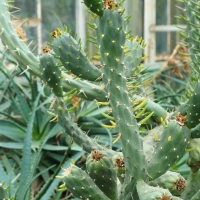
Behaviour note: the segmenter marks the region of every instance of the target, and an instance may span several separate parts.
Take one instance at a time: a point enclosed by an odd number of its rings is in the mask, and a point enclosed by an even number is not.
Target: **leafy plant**
[[[84,154],[81,151],[79,154],[80,149],[75,146],[72,147],[71,139],[63,136],[62,134],[63,130],[61,126],[54,122],[50,122],[53,117],[46,111],[50,105],[50,99],[44,96],[40,82],[38,81],[27,72],[20,76],[17,74],[21,74],[22,70],[15,70],[11,75],[9,70],[4,66],[13,63],[14,68],[16,63],[8,55],[2,56],[1,76],[2,80],[0,89],[1,95],[1,102],[0,119],[1,132],[0,130],[1,139],[0,143],[1,149],[0,155],[2,156],[1,163],[0,182],[3,184],[7,191],[7,195],[9,199],[13,198],[18,199],[25,199],[25,195],[28,194],[26,198],[30,199],[29,195],[39,192],[31,187],[32,183],[38,181],[49,186],[54,185],[54,189],[60,182],[50,178],[62,172],[61,165],[69,166],[71,157],[77,160]],[[53,190],[45,191],[45,197],[55,195]],[[41,191],[40,198],[44,195],[44,187]]]
[[[186,99],[181,106],[173,112],[169,113],[157,103],[148,98],[149,94],[146,88],[149,78],[145,68],[140,66],[141,62],[145,57],[142,56],[142,51],[145,47],[143,40],[133,36],[125,29],[130,17],[125,17],[122,2],[94,0],[84,0],[85,4],[96,19],[95,24],[88,24],[96,33],[96,38],[90,38],[99,47],[99,52],[93,58],[100,60],[100,68],[96,67],[87,56],[81,45],[81,41],[76,39],[66,27],[58,28],[50,34],[52,41],[47,47],[43,48],[43,54],[36,57],[20,39],[10,22],[10,17],[7,7],[6,0],[2,0],[0,4],[1,37],[6,49],[14,58],[20,67],[42,80],[49,86],[56,97],[51,105],[50,110],[67,135],[86,152],[89,153],[86,163],[86,170],[80,168],[67,160],[63,172],[59,171],[56,178],[49,182],[36,194],[36,199],[49,199],[44,193],[60,182],[59,177],[65,183],[60,187],[60,191],[67,189],[77,198],[84,199],[140,200],[153,199],[163,200],[168,199],[189,199],[193,200],[199,198],[199,113],[199,74],[198,43],[199,33],[197,24],[199,23],[198,12],[199,0],[185,0],[186,16],[179,16],[187,22],[187,31],[180,33],[186,38],[190,53],[181,53],[192,58],[192,75],[188,90],[186,94]],[[86,123],[79,126],[83,121],[83,117],[77,118],[78,109],[82,109],[76,97],[95,102],[98,105],[107,106],[108,110],[103,110],[99,112],[107,121],[101,122],[94,117],[93,122],[102,123],[101,127],[113,129],[117,136],[114,143],[120,139],[121,149],[103,144],[88,135],[81,129],[93,120],[87,118]],[[16,194],[16,199],[29,199],[30,195],[29,185],[32,183],[34,171],[30,163],[30,159],[38,161],[39,153],[46,141],[42,140],[39,150],[35,153],[31,153],[31,132],[34,128],[34,121],[40,94],[36,96],[29,112],[32,111],[27,125],[22,161],[24,174],[20,176],[19,187]],[[187,163],[191,170],[186,181],[179,173],[170,171],[183,155],[189,151]],[[59,191],[56,198],[60,197]],[[111,139],[112,134],[108,133]],[[188,58],[185,62],[189,62]],[[81,151],[78,155],[82,155]]]

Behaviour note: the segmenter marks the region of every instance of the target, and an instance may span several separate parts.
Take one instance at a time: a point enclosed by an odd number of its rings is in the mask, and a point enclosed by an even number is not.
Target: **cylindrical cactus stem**
[[[138,38],[136,37],[129,40],[126,40],[126,41],[125,45],[127,49],[127,53],[125,53],[125,57],[124,61],[126,66],[125,74],[126,78],[130,78],[133,77],[133,76],[136,71],[138,66],[140,66],[140,65],[142,61],[144,44],[142,40],[141,42],[137,41]]]
[[[0,184],[0,200],[3,200],[8,199],[8,193],[6,189],[6,188],[3,187],[3,184]]]
[[[189,156],[187,160],[187,163],[191,169],[193,173],[198,172],[200,168],[200,164],[199,166],[200,160],[200,138],[196,138],[198,139],[192,139],[190,140],[188,146],[186,147],[190,150],[189,152]]]
[[[182,193],[180,197],[185,200],[187,199],[191,199],[197,192],[199,190],[200,182],[200,176],[198,171],[194,173],[191,170],[190,173],[187,178],[187,184],[186,188],[183,193]],[[195,200],[197,200],[196,198]]]
[[[88,100],[92,101],[95,100],[102,102],[103,102],[107,101],[106,96],[105,98],[106,94],[104,90],[103,91],[103,86],[98,85],[94,83],[89,82],[89,81],[82,80],[78,78],[75,78],[68,74],[63,74],[63,80],[62,82],[63,86],[63,90],[67,92],[68,92],[73,89],[76,88],[78,92],[77,96],[82,98]]]
[[[138,180],[137,185],[136,187],[138,192],[139,198],[141,200],[170,200],[172,199],[172,195],[169,191],[169,190],[158,187],[154,187],[150,186],[146,183],[143,181],[139,181]]]
[[[117,173],[114,166],[111,158],[107,155],[106,154],[96,150],[94,152],[93,150],[89,156],[88,156],[86,164],[86,167],[89,175],[95,183],[103,192],[106,196],[113,200],[117,200],[118,191],[117,186]]]
[[[195,25],[200,23],[199,14],[199,1],[197,0],[186,0],[184,1],[185,5],[185,16],[184,20],[185,20],[187,25],[186,28],[186,33],[184,30],[183,36],[187,37],[188,44],[189,49],[191,58],[194,65],[193,72],[197,71],[199,75],[199,67],[200,59],[199,55],[200,43],[198,39],[199,37],[199,27]],[[186,35],[187,32],[187,36]]]
[[[122,134],[121,138],[122,144],[122,150],[125,156],[124,158],[127,171],[126,172],[134,177],[134,179],[143,179],[145,176],[145,163],[143,151],[143,145],[142,140],[139,135],[139,128],[136,120],[133,115],[132,106],[128,91],[127,85],[126,84],[124,58],[124,52],[123,47],[125,43],[126,38],[125,31],[125,21],[122,17],[118,11],[105,10],[103,16],[98,19],[97,26],[97,37],[100,48],[101,60],[103,64],[103,81],[105,85],[107,94],[107,98],[109,99],[112,109],[114,118],[117,123],[118,132]]]
[[[65,104],[61,99],[57,98],[54,107],[55,112],[58,116],[58,123],[64,128],[66,133],[73,138],[75,142],[83,148],[83,150],[89,153],[94,150],[98,150],[106,153],[112,157],[115,155],[115,151],[112,150],[102,146],[103,145],[99,145],[96,141],[93,140],[78,127],[76,123],[74,123],[73,118],[68,112]]]
[[[104,8],[103,0],[85,0],[83,1],[88,8],[94,13],[100,16],[104,15],[103,14]]]
[[[94,182],[88,175],[86,172],[74,165],[72,165],[72,166],[65,170],[63,174],[62,179],[69,191],[76,197],[81,199],[98,200],[112,200],[106,196],[97,186]]]
[[[61,97],[63,96],[62,79],[62,78],[59,61],[55,58],[49,53],[44,53],[44,54],[40,56],[40,67],[42,74],[43,77],[46,82],[50,87],[53,91],[56,96]]]
[[[40,70],[38,65],[39,61],[37,57],[31,52],[26,44],[19,37],[12,24],[9,11],[8,12],[8,7],[7,0],[1,0],[0,3],[0,22],[1,20],[0,27],[0,36],[2,40],[2,42],[5,46],[6,50],[10,51],[10,52],[20,65],[20,66],[26,70],[28,69],[30,72],[40,77],[41,77],[41,75]]]
[[[157,187],[161,187],[169,190],[172,194],[176,196],[180,196],[181,193],[185,190],[186,186],[186,181],[179,173],[170,171],[167,171],[167,172],[158,178],[148,183],[151,186]]]
[[[196,138],[200,138],[200,124],[197,125],[197,126],[191,129],[191,137],[192,139]]]
[[[107,98],[109,99],[111,107],[112,107],[113,115],[115,119],[118,132],[121,134],[122,149],[124,156],[124,161],[126,168],[125,179],[124,183],[122,187],[122,194],[119,199],[125,199],[124,195],[129,195],[128,199],[130,199],[134,189],[130,187],[126,187],[127,183],[132,186],[137,180],[141,179],[145,179],[146,175],[146,166],[144,154],[143,149],[143,145],[142,140],[139,134],[139,127],[135,118],[133,114],[131,101],[128,90],[127,83],[126,85],[127,80],[125,76],[125,72],[126,68],[124,62],[124,47],[126,38],[125,29],[125,21],[121,15],[117,10],[105,10],[103,16],[97,20],[97,29],[96,31],[97,39],[100,49],[101,61],[103,65],[102,71],[103,73],[103,80],[107,94]]]
[[[163,131],[163,132],[160,137],[157,138],[155,143],[156,146],[154,147],[152,156],[146,158],[148,164],[148,168],[147,169],[150,179],[154,179],[160,176],[166,172],[179,158],[181,158],[185,152],[186,147],[190,137],[190,129],[187,128],[187,126],[182,126],[177,123],[179,122],[174,121],[170,121],[166,126]]]
[[[196,200],[200,199],[200,190],[198,190],[198,192],[189,200]]]
[[[200,112],[200,100],[199,102],[200,98],[200,82],[198,82],[195,89],[193,94],[189,100],[188,103],[188,111],[186,120],[187,120],[186,124],[189,128],[193,128],[197,126],[199,124]]]
[[[101,79],[101,72],[89,59],[86,54],[82,49],[80,40],[79,42],[77,41],[71,36],[66,27],[64,27],[63,30],[59,29],[57,29],[52,33],[54,33],[53,41],[52,46],[56,55],[54,56],[59,57],[59,58],[66,70],[71,72],[78,77],[79,77],[85,80],[94,81],[100,81]],[[57,34],[55,33],[57,30]]]

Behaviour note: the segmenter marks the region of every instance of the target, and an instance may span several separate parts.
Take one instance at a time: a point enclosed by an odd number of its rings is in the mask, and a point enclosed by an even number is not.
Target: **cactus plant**
[[[173,195],[180,196],[181,192],[185,190],[186,186],[186,180],[178,173],[170,171],[167,171],[167,172],[158,178],[153,180],[154,181],[149,182],[149,185],[156,187],[158,186],[169,190]]]
[[[94,181],[99,188],[103,191],[105,195],[111,199],[116,199],[117,197],[117,173],[115,169],[111,158],[105,154],[99,151],[92,151],[90,155],[89,155],[87,159],[86,166],[88,173],[88,174]]]
[[[8,198],[7,192],[5,188],[4,189],[3,184],[0,184],[0,199],[3,200]]]
[[[76,197],[87,199],[87,198],[92,200],[99,199],[104,200],[109,200],[109,198],[105,196],[105,195],[95,184],[93,180],[89,177],[87,173],[82,170],[74,165],[73,164],[70,168],[66,169],[63,173],[63,180],[66,184],[67,188],[71,191],[73,191],[73,193]],[[81,185],[80,183],[81,181]]]
[[[9,198],[9,194],[8,196],[10,187],[11,186],[5,187],[5,183],[3,183],[1,184],[0,182],[0,200],[14,200],[13,196],[12,198]]]
[[[66,27],[57,29],[50,34],[52,40],[44,50],[54,49],[39,57],[32,54],[24,43],[17,35],[11,23],[6,0],[1,0],[0,5],[0,36],[5,46],[5,50],[10,52],[22,68],[43,80],[52,90],[56,97],[53,107],[55,118],[65,131],[88,155],[86,166],[87,172],[73,164],[63,172],[61,178],[68,190],[77,198],[84,199],[137,200],[156,199],[160,200],[183,199],[194,199],[199,197],[199,153],[198,149],[199,127],[199,74],[198,60],[199,42],[199,21],[198,12],[200,0],[183,0],[186,10],[185,16],[179,16],[187,22],[187,29],[180,34],[188,39],[190,54],[192,61],[191,65],[193,69],[190,86],[186,94],[187,98],[183,106],[173,112],[169,113],[157,103],[153,102],[142,92],[145,88],[142,77],[141,62],[144,58],[142,52],[145,47],[143,40],[129,34],[131,33],[125,29],[130,18],[125,16],[122,1],[106,0],[87,0],[83,1],[95,18],[95,24],[89,24],[96,34],[96,44],[99,48],[98,56],[100,63],[100,70],[92,63],[82,48],[81,43],[74,38]],[[90,101],[94,101],[99,104],[108,106],[110,111],[109,115],[103,113],[104,117],[110,120],[111,125],[101,125],[109,128],[116,129],[121,146],[121,153],[117,152],[113,149],[99,144],[97,140],[91,139],[77,124],[74,120],[75,105],[69,104],[74,96]],[[187,151],[189,151],[188,165],[192,170],[186,183],[177,173],[172,173],[170,169]],[[151,130],[146,130],[147,136],[142,136],[141,130],[152,125],[149,120],[155,122]]]
[[[100,79],[101,75],[101,72],[96,68],[98,67],[94,66],[86,56],[85,52],[81,50],[81,48],[80,39],[78,43],[71,35],[70,37],[69,32],[68,34],[66,27],[63,34],[61,30],[57,30],[52,33],[53,42],[53,46],[52,46],[55,52],[56,56],[58,56],[63,65],[66,69],[70,71],[77,76],[87,80],[94,81]]]
[[[152,199],[160,200],[165,199],[170,200],[172,196],[172,194],[166,189],[164,189],[162,188],[149,186],[148,184],[143,181],[138,181],[137,184],[137,190],[139,195],[139,199],[144,200],[150,199],[154,200]]]
[[[55,58],[48,52],[48,48],[47,47],[46,51],[42,51],[45,53],[40,57],[40,66],[44,79],[56,95],[62,97],[63,94],[61,82],[62,77],[61,76],[61,71],[59,68],[59,64],[58,60],[56,63],[56,58]]]
[[[113,161],[117,174],[117,176],[120,182],[123,183],[124,181],[125,171],[124,158],[122,152],[121,154],[117,154],[113,157]]]

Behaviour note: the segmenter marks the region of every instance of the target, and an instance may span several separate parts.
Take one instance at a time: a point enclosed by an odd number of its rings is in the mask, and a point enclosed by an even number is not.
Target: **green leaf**
[[[23,149],[23,143],[15,142],[0,142],[0,147],[6,148],[9,149]]]
[[[27,128],[23,151],[22,164],[20,180],[20,186],[17,192],[16,196],[16,200],[20,200],[25,199],[26,192],[25,189],[24,185],[25,185],[30,182],[31,179],[30,174],[32,166],[31,165],[32,157],[31,152],[31,148],[32,132],[34,121],[36,109],[36,107],[40,98],[40,95],[38,95],[33,105],[32,111],[29,120]]]
[[[21,94],[24,94],[20,91],[19,86],[17,86],[13,81],[13,87],[17,95],[18,103],[18,109],[22,115],[24,120],[24,121],[28,123],[29,115],[31,111],[31,110],[25,99],[25,97]]]
[[[0,135],[3,135],[8,138],[13,139],[13,140],[18,141],[24,138],[25,134],[25,132],[24,127],[20,126],[20,125],[10,121],[4,120],[0,120]]]
[[[1,112],[5,110],[10,107],[11,103],[10,101],[5,101],[7,102],[1,103],[0,108],[0,110]]]

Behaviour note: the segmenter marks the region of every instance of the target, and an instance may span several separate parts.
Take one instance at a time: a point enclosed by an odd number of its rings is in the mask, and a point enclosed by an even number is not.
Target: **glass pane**
[[[43,46],[50,40],[49,37],[49,33],[55,30],[56,28],[61,27],[66,24],[72,32],[73,34],[75,31],[75,1],[73,0],[61,1],[53,0],[41,0],[41,5],[42,11],[41,9],[42,17],[42,38]],[[20,11],[14,13],[13,15],[19,19],[26,18],[37,18],[37,0],[15,0],[14,6],[20,9]],[[23,28],[25,31],[28,39],[27,43],[31,43],[30,49],[31,48],[32,49],[36,47],[38,42],[37,39],[37,27],[33,27],[23,26]]]
[[[156,25],[175,25],[179,24],[179,25],[184,23],[183,21],[175,17],[179,15],[179,14],[183,14],[183,10],[182,10],[176,7],[184,6],[183,5],[183,3],[171,0],[157,0],[156,3],[156,7],[157,11],[156,16]],[[170,54],[172,54],[171,53],[177,44],[181,39],[178,32],[157,32],[156,35],[156,52],[160,59],[164,58],[166,59],[167,58],[166,56]]]
[[[15,0],[14,4],[15,6],[16,7],[20,9],[20,11],[14,14],[16,17],[23,18],[36,18],[37,16],[37,0]]]
[[[171,24],[174,25],[185,25],[185,22],[184,21],[177,18],[176,16],[180,15],[180,14],[184,15],[184,11],[182,9],[176,8],[179,7],[183,7],[183,3],[178,2],[176,1],[172,1],[171,6]],[[170,42],[171,42],[170,51],[172,52],[177,43],[181,41],[182,38],[181,37],[178,32],[173,32],[175,33],[171,33]]]
[[[156,25],[166,25],[167,23],[167,0],[157,0],[156,3]],[[156,35],[156,54],[166,54],[167,52],[167,33],[165,32],[157,32]]]
[[[55,30],[56,28],[61,27],[64,25],[66,25],[72,32],[73,34],[75,31],[75,2],[76,1],[72,0],[59,1],[59,4],[57,0],[41,0],[42,6],[42,41],[47,42],[45,41],[49,40],[49,33]]]
[[[143,37],[143,27],[144,13],[143,15],[144,0],[133,0],[131,1],[125,1],[126,5],[126,14],[132,16],[130,21],[128,25],[128,30],[132,30],[132,34],[137,35],[135,36]]]

